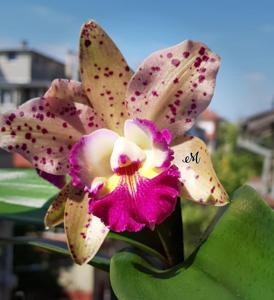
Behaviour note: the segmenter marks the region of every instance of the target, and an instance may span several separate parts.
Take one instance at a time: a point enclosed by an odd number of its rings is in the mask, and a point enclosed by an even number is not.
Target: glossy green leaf
[[[157,269],[149,264],[141,255],[128,251],[119,252],[112,258],[110,270],[112,287],[119,300],[148,300],[173,299],[202,300],[206,299],[215,300],[241,299],[256,300],[262,299],[267,300],[274,299],[274,213],[263,201],[259,195],[250,187],[243,187],[235,192],[231,203],[219,220],[207,239],[196,252],[183,264],[165,271]]]
[[[59,190],[55,187],[39,177],[34,169],[0,169],[0,217],[5,218],[34,223],[42,224],[45,213],[49,204],[49,198],[56,194]]]
[[[25,244],[45,249],[54,252],[58,253],[71,256],[67,247],[66,243],[59,241],[55,241],[47,239],[28,237],[15,237],[11,238],[0,238],[0,243],[4,244],[8,243],[21,245],[19,244]],[[106,258],[101,256],[96,256],[88,263],[91,265],[98,268],[108,272],[109,270],[109,259]]]

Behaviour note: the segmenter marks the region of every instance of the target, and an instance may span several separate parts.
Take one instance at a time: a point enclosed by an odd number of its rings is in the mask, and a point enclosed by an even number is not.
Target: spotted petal
[[[88,105],[89,105],[89,101],[84,91],[80,82],[74,80],[60,79],[55,79],[47,91],[44,96],[46,98],[57,98],[60,100],[65,99],[68,101],[82,103]]]
[[[122,132],[123,121],[128,117],[125,109],[124,97],[125,99],[126,86],[132,75],[132,72],[129,68],[125,60],[119,50],[114,43],[101,27],[93,21],[89,21],[82,27],[80,39],[80,73],[82,82],[84,89],[92,104],[101,117],[106,123],[108,128],[118,132]]]
[[[107,235],[109,231],[100,220],[100,219],[88,213],[88,195],[82,191],[71,186],[66,203],[65,210],[65,214],[64,221],[67,238],[68,245],[72,256],[76,263],[80,264],[84,264],[94,257]]]
[[[69,182],[58,194],[54,199],[47,211],[44,220],[45,227],[48,228],[54,227],[62,223],[64,220],[65,204],[70,192],[71,188],[71,184]]]
[[[174,152],[174,159],[173,163],[176,164],[180,171],[181,175],[180,180],[182,184],[182,195],[187,199],[195,201],[204,204],[212,204],[216,206],[223,206],[229,202],[228,196],[220,182],[214,170],[206,145],[201,139],[194,137],[184,137],[174,141],[172,148]]]
[[[212,97],[215,84],[215,80],[219,65],[219,57],[213,53],[204,45],[198,42],[188,41],[184,41],[176,46],[155,52],[144,61],[130,81],[126,96],[126,101],[128,109],[132,117],[137,117],[150,120],[156,122],[159,128],[166,127],[171,130],[173,136],[180,135],[190,128],[197,117],[208,105]]]
[[[70,99],[54,97],[54,93],[50,92],[50,97],[37,98],[30,100],[11,113],[6,113],[0,117],[0,129],[1,133],[0,146],[6,150],[20,153],[34,165],[34,167],[51,174],[59,175],[66,174],[68,167],[68,154],[73,144],[78,141],[81,136],[103,126],[102,122],[98,120],[93,109],[88,105],[78,102],[74,102]]]

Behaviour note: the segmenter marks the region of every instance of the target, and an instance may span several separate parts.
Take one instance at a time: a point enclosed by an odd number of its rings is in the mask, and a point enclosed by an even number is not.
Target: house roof
[[[59,60],[41,52],[31,48],[7,48],[5,49],[0,49],[0,54],[16,53],[23,54],[32,54],[37,55],[44,58],[45,59],[55,62],[57,64],[64,65],[64,63],[60,61]]]
[[[261,134],[269,131],[273,131],[274,125],[274,109],[256,114],[253,115],[248,118],[245,119],[242,123],[242,128],[244,131],[249,133],[261,135]]]
[[[206,110],[200,115],[199,120],[212,121],[216,122],[222,120],[223,118],[221,116],[214,112],[207,109],[208,110]]]
[[[46,80],[35,80],[31,82],[25,83],[18,83],[2,82],[0,79],[0,88],[5,89],[22,88],[48,88],[50,85],[52,81]]]

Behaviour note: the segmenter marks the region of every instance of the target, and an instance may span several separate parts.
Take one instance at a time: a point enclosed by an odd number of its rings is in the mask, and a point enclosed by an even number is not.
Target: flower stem
[[[164,251],[166,255],[167,261],[169,267],[172,266],[173,262],[172,255],[170,254],[168,246],[165,240],[162,235],[161,230],[160,232],[159,228],[156,228],[155,230],[157,233],[163,247]]]
[[[164,256],[156,250],[145,244],[133,239],[131,239],[120,234],[113,232],[109,232],[108,237],[111,238],[122,241],[126,242],[137,248],[138,248],[151,255],[158,258],[160,261],[166,265],[169,265],[169,263],[166,258],[165,256]]]

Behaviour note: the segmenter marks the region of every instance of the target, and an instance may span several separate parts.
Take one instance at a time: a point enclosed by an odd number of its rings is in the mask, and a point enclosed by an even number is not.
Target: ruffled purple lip
[[[110,193],[99,199],[94,197],[90,199],[89,206],[89,212],[100,218],[106,226],[110,229],[117,232],[125,231],[125,230],[133,232],[140,231],[145,225],[152,229],[158,224],[162,222],[174,211],[177,197],[179,193],[179,178],[180,174],[176,166],[172,166],[157,176],[151,179],[144,178],[137,174],[131,179],[121,176],[120,184]],[[129,183],[136,183],[134,189]]]

